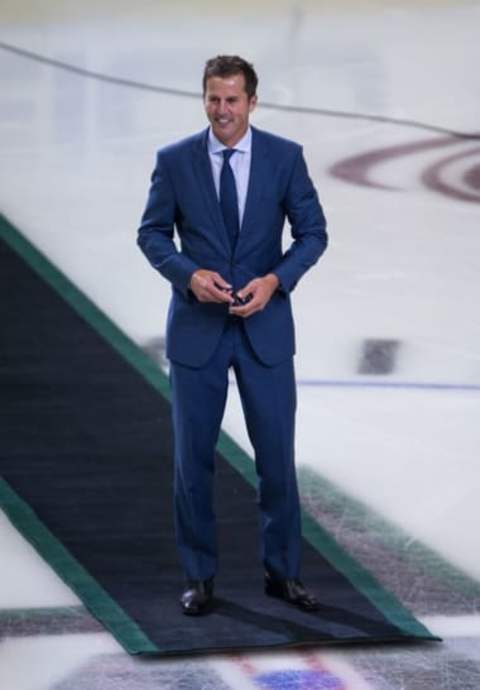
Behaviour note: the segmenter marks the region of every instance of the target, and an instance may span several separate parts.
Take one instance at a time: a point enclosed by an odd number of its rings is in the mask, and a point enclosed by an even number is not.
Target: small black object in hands
[[[231,306],[242,306],[247,304],[251,301],[253,297],[251,293],[247,294],[244,298],[240,297],[237,293],[232,291],[232,295],[234,299],[234,301]]]
[[[230,306],[243,306],[247,304],[252,300],[253,296],[251,293],[248,294],[243,298],[238,295],[238,293],[231,288],[226,288],[216,285],[222,291],[230,293],[234,300]]]

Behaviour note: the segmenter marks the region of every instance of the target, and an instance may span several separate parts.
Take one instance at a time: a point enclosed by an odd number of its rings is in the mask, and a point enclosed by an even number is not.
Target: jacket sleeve
[[[161,152],[158,152],[156,166],[151,178],[151,185],[145,210],[142,217],[137,239],[137,243],[153,267],[158,271],[188,298],[189,293],[188,289],[191,276],[199,267],[190,259],[178,250],[173,239],[176,211],[176,202],[175,191],[169,177],[166,165]]]
[[[280,282],[280,289],[287,293],[293,290],[299,280],[308,269],[316,263],[327,247],[328,241],[326,230],[326,220],[315,189],[309,177],[301,146],[299,147],[285,196],[284,204],[287,217],[290,223],[293,242],[278,264],[273,269]]]

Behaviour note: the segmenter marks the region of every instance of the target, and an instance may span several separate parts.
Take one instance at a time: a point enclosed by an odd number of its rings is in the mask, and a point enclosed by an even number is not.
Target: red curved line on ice
[[[463,176],[463,179],[466,184],[475,190],[477,189],[480,190],[480,164],[477,164],[465,172]]]
[[[459,141],[450,137],[435,138],[377,149],[338,161],[327,170],[332,176],[352,184],[387,190],[398,190],[398,187],[393,187],[371,179],[370,175],[372,168],[382,163],[393,159],[411,155],[428,150],[447,146],[458,145]]]
[[[480,148],[476,148],[465,152],[458,153],[443,159],[428,167],[422,174],[422,180],[426,186],[433,190],[451,198],[476,203],[480,203],[480,194],[472,194],[452,186],[443,180],[441,176],[446,167],[452,163],[465,158],[476,155],[480,155]],[[472,170],[478,169],[477,165]]]

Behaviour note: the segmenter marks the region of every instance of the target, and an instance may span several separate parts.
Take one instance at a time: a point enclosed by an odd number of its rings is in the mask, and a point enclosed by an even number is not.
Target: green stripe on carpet
[[[134,622],[98,583],[49,531],[38,519],[34,512],[13,490],[0,476],[0,505],[12,523],[60,577],[86,604],[90,612],[103,622],[105,626],[120,643],[132,654],[136,654],[139,648],[146,651],[157,652],[157,648]]]

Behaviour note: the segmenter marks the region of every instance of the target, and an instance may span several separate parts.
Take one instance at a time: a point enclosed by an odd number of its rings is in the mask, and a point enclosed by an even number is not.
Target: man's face
[[[254,110],[257,100],[255,95],[250,100],[245,90],[245,76],[240,73],[225,78],[217,77],[211,77],[207,79],[204,100],[205,110],[215,135],[225,146],[232,147],[240,140],[247,130],[249,122],[249,114]]]

